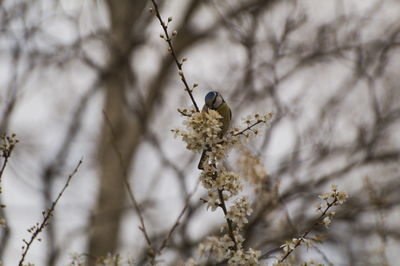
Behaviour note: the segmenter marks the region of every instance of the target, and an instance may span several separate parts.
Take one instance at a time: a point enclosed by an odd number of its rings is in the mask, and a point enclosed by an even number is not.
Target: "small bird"
[[[231,121],[232,115],[231,109],[230,109],[228,105],[223,98],[221,94],[216,91],[209,91],[205,97],[205,103],[202,109],[202,112],[206,112],[210,109],[217,111],[221,116],[222,128],[220,132],[220,136],[218,137],[222,138],[226,133],[229,127]],[[207,159],[206,152],[210,149],[205,149],[202,153],[198,166],[198,169],[203,170],[204,168],[203,167],[204,163]]]

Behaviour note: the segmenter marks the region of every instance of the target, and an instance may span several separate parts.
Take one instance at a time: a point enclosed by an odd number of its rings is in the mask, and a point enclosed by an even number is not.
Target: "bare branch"
[[[53,202],[51,206],[48,210],[42,212],[43,218],[42,222],[40,224],[38,223],[28,230],[28,232],[32,233],[31,237],[29,241],[23,240],[24,243],[22,256],[19,262],[19,266],[22,266],[23,264],[28,251],[31,246],[33,242],[43,230],[49,223],[49,219],[50,220],[52,216],[53,218],[54,210],[59,200],[68,186],[72,178],[77,172],[82,163],[82,159],[81,159],[73,171],[68,177],[66,182],[62,189],[59,193],[57,197]],[[42,239],[38,239],[39,241]]]

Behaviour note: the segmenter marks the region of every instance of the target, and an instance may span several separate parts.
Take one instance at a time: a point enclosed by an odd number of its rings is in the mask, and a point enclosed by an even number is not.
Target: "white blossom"
[[[251,215],[252,211],[252,209],[249,203],[248,198],[249,197],[243,197],[241,198],[235,202],[233,206],[231,206],[226,216],[229,219],[236,224],[239,228],[243,227],[244,224],[248,223],[248,221],[247,216]]]
[[[197,112],[193,110],[177,110],[187,118],[184,122],[186,129],[176,129],[172,131],[176,137],[180,136],[186,144],[187,149],[194,151],[201,152],[205,151],[207,160],[203,165],[203,169],[200,175],[200,180],[202,185],[207,191],[207,198],[202,200],[207,204],[207,209],[214,211],[220,206],[225,212],[227,207],[226,217],[227,221],[220,230],[224,233],[220,238],[214,237],[209,237],[202,243],[198,246],[199,259],[189,259],[185,265],[201,265],[202,258],[209,263],[210,259],[218,263],[223,261],[227,261],[229,265],[257,265],[260,252],[252,249],[243,250],[242,246],[244,239],[239,230],[248,222],[248,216],[251,215],[252,211],[248,197],[239,197],[233,204],[229,204],[230,199],[237,196],[243,189],[239,175],[227,170],[224,166],[223,162],[229,150],[236,145],[240,144],[243,136],[247,138],[258,133],[253,126],[270,118],[272,114],[263,116],[257,115],[247,118],[244,129],[235,128],[221,138],[220,134],[222,126],[221,117],[218,112],[211,110],[204,112]],[[255,167],[254,170],[256,175],[265,177],[266,173],[262,167]]]

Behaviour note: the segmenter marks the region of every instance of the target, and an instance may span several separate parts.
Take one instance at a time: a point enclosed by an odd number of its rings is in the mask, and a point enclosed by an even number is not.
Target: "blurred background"
[[[72,254],[84,254],[87,260],[110,253],[133,259],[139,266],[147,262],[145,239],[139,228],[139,219],[127,196],[122,180],[126,171],[143,214],[148,232],[154,244],[159,247],[191,195],[189,206],[168,246],[158,258],[161,265],[176,265],[194,255],[196,247],[207,235],[218,234],[219,225],[224,221],[222,213],[207,211],[200,199],[206,191],[196,183],[200,172],[196,168],[199,156],[185,149],[185,144],[174,137],[170,130],[183,127],[182,118],[176,109],[192,107],[164,41],[158,36],[163,30],[150,11],[151,1],[140,0],[0,0],[0,133],[17,133],[19,141],[2,179],[2,201],[8,206],[0,212],[7,222],[0,235],[0,255],[5,265],[15,265],[21,258],[22,240],[31,238],[27,229],[43,218],[41,212],[50,206],[79,160],[83,157],[83,164],[60,200],[51,223],[28,253],[27,261],[40,265],[69,265]],[[164,19],[173,16],[168,30],[178,30],[173,43],[179,58],[188,57],[184,70],[189,83],[200,84],[194,91],[195,100],[202,106],[204,96],[211,88],[221,92],[233,111],[233,124],[240,125],[247,116],[256,113],[275,112],[267,127],[261,127],[259,136],[247,144],[247,152],[259,157],[267,172],[261,191],[254,192],[249,188],[255,211],[243,233],[247,246],[258,249],[264,254],[305,231],[317,216],[318,194],[328,191],[332,182],[349,194],[349,200],[338,211],[329,230],[320,225],[312,236],[323,235],[324,241],[309,250],[300,248],[292,257],[297,264],[310,259],[328,265],[398,265],[400,245],[400,95],[399,80],[400,58],[400,2],[395,0],[376,1],[348,0],[159,0],[160,11]],[[234,150],[227,161],[235,171],[240,151]],[[117,146],[124,163],[122,167],[113,146]],[[278,252],[262,262],[267,265]]]

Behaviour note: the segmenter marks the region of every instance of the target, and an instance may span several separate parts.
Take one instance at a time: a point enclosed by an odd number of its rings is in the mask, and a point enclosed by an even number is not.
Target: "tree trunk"
[[[105,92],[104,110],[111,123],[112,129],[107,121],[103,119],[98,146],[99,174],[99,192],[93,218],[91,222],[91,229],[89,243],[89,255],[95,257],[104,256],[115,251],[118,246],[118,238],[121,218],[126,195],[122,178],[126,178],[124,173],[128,173],[131,166],[132,159],[138,145],[144,127],[136,116],[126,106],[127,77],[131,74],[130,65],[131,55],[135,44],[133,30],[135,21],[143,10],[146,1],[121,0],[117,1],[109,0],[108,5],[111,24],[109,47],[109,62],[107,70],[103,75],[103,84]],[[119,157],[115,152],[114,145],[116,146],[122,158],[123,166]]]

